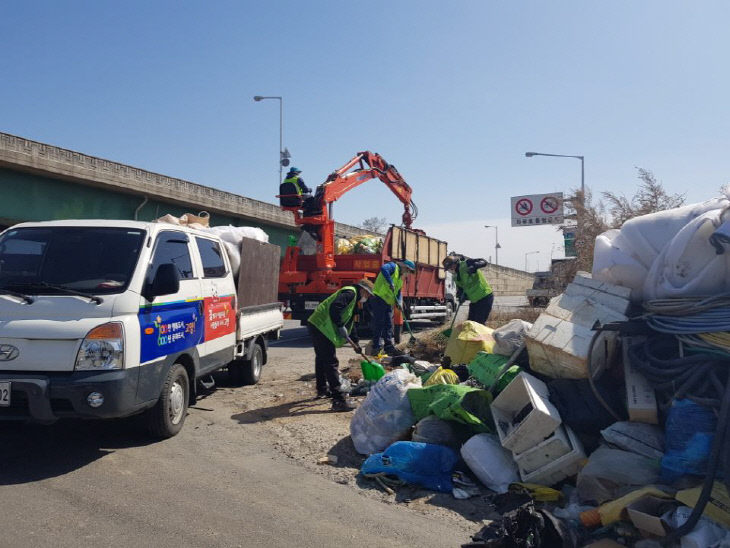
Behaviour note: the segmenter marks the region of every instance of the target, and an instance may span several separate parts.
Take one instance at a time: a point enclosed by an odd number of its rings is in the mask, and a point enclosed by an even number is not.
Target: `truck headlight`
[[[122,323],[112,322],[95,327],[89,332],[82,343],[78,353],[75,365],[75,370],[102,370],[123,369],[124,336]]]

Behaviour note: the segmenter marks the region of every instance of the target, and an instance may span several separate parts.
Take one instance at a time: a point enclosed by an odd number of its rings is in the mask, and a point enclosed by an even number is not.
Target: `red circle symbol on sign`
[[[532,201],[526,198],[522,198],[515,203],[515,210],[519,215],[524,216],[528,215],[532,212],[533,206]]]
[[[557,198],[553,196],[545,196],[541,201],[540,207],[543,212],[547,214],[551,214],[555,213],[558,209],[559,205]]]

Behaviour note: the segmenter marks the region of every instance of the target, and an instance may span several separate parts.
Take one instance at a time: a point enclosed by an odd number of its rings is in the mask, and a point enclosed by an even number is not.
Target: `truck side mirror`
[[[159,296],[174,294],[178,292],[180,287],[180,275],[177,266],[171,263],[166,263],[158,266],[156,273],[152,282],[148,285],[145,296],[149,301]]]

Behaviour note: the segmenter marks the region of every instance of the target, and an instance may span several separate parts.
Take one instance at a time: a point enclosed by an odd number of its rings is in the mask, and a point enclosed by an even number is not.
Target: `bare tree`
[[[671,209],[685,204],[685,195],[668,195],[661,183],[657,181],[653,173],[649,170],[637,167],[638,177],[642,181],[638,191],[629,201],[624,195],[619,196],[611,192],[603,191],[602,196],[606,200],[611,217],[610,223],[613,228],[618,228],[626,221],[632,218],[663,210]]]
[[[388,225],[386,217],[372,217],[364,220],[360,226],[361,228],[371,232],[380,234],[385,233]]]
[[[651,171],[637,167],[638,177],[641,182],[635,195],[629,199],[624,196],[608,191],[601,192],[602,199],[594,203],[591,191],[587,189],[584,197],[579,190],[575,190],[574,195],[568,199],[568,217],[575,218],[580,229],[576,231],[575,245],[577,256],[570,267],[560,274],[567,281],[571,281],[577,270],[592,271],[592,266],[595,241],[600,234],[612,228],[619,228],[628,220],[635,217],[678,207],[685,203],[685,196],[677,194],[669,195]]]

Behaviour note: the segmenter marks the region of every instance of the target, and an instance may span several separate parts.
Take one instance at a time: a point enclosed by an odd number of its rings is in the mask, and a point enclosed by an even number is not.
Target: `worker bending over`
[[[341,391],[340,378],[336,348],[340,348],[348,342],[352,342],[356,351],[362,353],[356,333],[352,331],[357,301],[364,303],[373,294],[373,284],[368,280],[359,280],[355,286],[346,286],[331,295],[317,307],[308,320],[308,328],[315,351],[315,371],[317,398],[332,397],[332,411],[348,411],[356,408],[356,404]]]
[[[394,345],[393,336],[393,307],[397,306],[402,312],[402,290],[404,279],[415,272],[415,264],[410,260],[385,263],[381,268],[376,280],[373,292],[374,296],[370,301],[370,308],[372,316],[372,346],[371,355],[380,354],[381,348],[389,355],[395,355],[399,353]]]
[[[460,304],[468,299],[470,304],[468,320],[483,324],[486,324],[492,308],[494,298],[492,289],[480,269],[488,265],[487,261],[483,259],[468,259],[462,256],[454,255],[445,258],[443,262],[444,268],[454,273]]]

